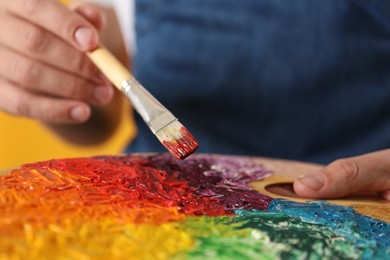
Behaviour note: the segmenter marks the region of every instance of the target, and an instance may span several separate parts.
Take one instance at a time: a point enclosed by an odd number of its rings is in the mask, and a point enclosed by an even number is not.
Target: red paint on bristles
[[[177,121],[175,121],[167,126],[159,133],[157,133],[157,136],[161,142],[167,149],[175,159],[181,160],[186,158],[195,152],[199,145],[198,142],[190,132],[182,125]]]

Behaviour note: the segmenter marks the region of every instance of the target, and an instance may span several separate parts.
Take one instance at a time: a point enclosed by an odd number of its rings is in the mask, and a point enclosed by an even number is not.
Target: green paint
[[[309,203],[297,204],[286,201],[277,201],[278,209],[270,209],[266,211],[252,210],[254,211],[237,210],[235,216],[211,217],[187,217],[185,221],[179,223],[178,228],[187,233],[196,241],[193,249],[178,254],[175,259],[333,259],[390,259],[390,248],[386,244],[387,228],[387,224],[370,218],[364,217],[348,208],[341,208],[326,204],[318,207]],[[362,219],[360,223],[354,223],[355,219]],[[345,215],[347,211],[349,215]]]
[[[243,223],[237,222],[237,216],[230,217],[189,217],[181,224],[183,229],[191,234],[196,239],[196,244],[194,249],[186,252],[177,258],[196,259],[270,259],[274,259],[278,257],[278,252],[285,246],[277,243],[272,243],[266,233],[256,229],[242,227]]]
[[[257,211],[250,212],[246,211],[238,211],[239,217],[236,218],[236,222],[243,223],[242,228],[251,228],[260,230],[266,233],[272,242],[286,245],[279,252],[279,256],[283,259],[359,259],[361,252],[355,250],[353,243],[334,233],[331,227],[324,225],[304,222],[298,219],[292,218],[286,214]]]

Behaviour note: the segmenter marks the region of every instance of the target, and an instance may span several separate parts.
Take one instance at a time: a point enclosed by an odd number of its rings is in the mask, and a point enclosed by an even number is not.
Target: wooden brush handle
[[[129,71],[110,51],[103,47],[99,47],[91,52],[87,54],[92,61],[110,81],[120,90],[121,90],[123,82],[126,80],[133,79],[132,75]]]
[[[103,47],[100,47],[87,54],[92,61],[101,71],[130,101],[133,107],[139,114],[150,128],[154,134],[169,123],[175,121],[176,117],[169,111],[154,97],[135,79],[125,66],[122,65],[108,50]]]

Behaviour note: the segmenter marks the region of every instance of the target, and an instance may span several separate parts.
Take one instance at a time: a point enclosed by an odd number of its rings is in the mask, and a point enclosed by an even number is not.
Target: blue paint
[[[353,208],[333,205],[323,202],[318,202],[302,203],[278,199],[274,199],[269,206],[268,211],[274,213],[282,213],[287,215],[292,218],[308,223],[323,225],[331,228],[335,234],[349,241],[355,246],[358,251],[362,251],[362,259],[390,259],[390,224],[357,213]]]

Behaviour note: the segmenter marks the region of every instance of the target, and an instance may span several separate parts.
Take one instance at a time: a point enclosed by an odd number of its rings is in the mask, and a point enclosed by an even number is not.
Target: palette
[[[7,172],[0,180],[0,259],[39,259],[53,257],[71,259],[203,259],[207,258],[218,259],[390,259],[390,226],[389,222],[390,204],[378,198],[368,196],[329,201],[309,201],[274,194],[269,186],[279,183],[289,183],[295,176],[312,173],[321,166],[294,162],[258,158],[212,155],[195,155],[184,161],[176,161],[167,154],[112,156],[55,160],[25,165]]]

